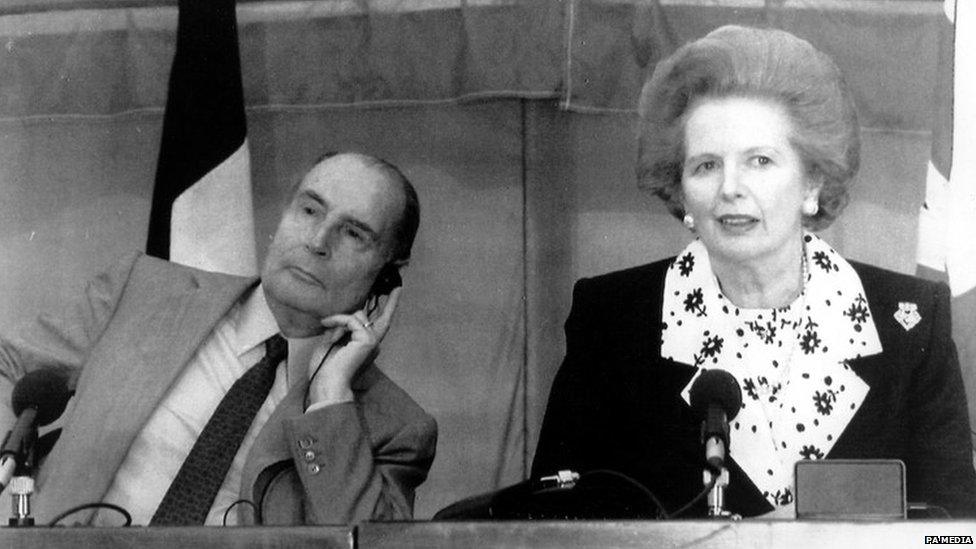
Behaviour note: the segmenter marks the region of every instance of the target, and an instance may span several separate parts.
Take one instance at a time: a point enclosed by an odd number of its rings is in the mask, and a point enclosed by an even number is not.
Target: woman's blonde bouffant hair
[[[771,100],[785,108],[794,126],[790,142],[803,161],[808,177],[820,185],[818,213],[804,218],[804,225],[813,230],[825,229],[841,212],[848,202],[848,186],[859,168],[860,148],[859,126],[853,100],[839,70],[830,58],[806,41],[784,31],[724,26],[695,41],[685,45],[659,64],[643,87],[639,105],[640,120],[637,170],[638,186],[650,190],[665,201],[671,213],[680,219],[685,214],[681,198],[681,178],[684,154],[684,124],[689,108],[701,98],[745,97]]]

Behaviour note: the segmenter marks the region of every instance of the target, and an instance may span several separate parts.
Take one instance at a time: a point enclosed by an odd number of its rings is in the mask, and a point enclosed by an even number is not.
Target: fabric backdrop
[[[941,6],[938,1],[584,0],[549,1],[311,0],[239,2],[238,15],[259,254],[263,254],[276,225],[284,191],[323,150],[358,149],[387,158],[402,167],[420,193],[423,220],[411,264],[405,271],[403,304],[379,359],[384,370],[440,421],[441,437],[431,477],[418,494],[417,517],[424,518],[457,499],[519,481],[527,474],[550,384],[564,352],[562,329],[575,279],[662,258],[682,248],[689,236],[656,199],[635,189],[635,103],[641,80],[654,63],[681,43],[726,23],[779,27],[798,34],[833,55],[854,86],[863,125],[864,165],[848,211],[824,236],[847,256],[904,272],[915,272],[916,217],[923,199]],[[57,309],[86,279],[124,251],[144,246],[176,21],[175,3],[164,0],[8,0],[0,10],[0,328],[6,333],[41,310]]]

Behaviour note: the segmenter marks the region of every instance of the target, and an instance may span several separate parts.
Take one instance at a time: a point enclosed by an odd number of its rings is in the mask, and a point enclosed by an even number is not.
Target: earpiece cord
[[[315,368],[312,374],[309,378],[309,385],[313,381],[321,369],[327,359],[336,347],[343,346],[351,340],[351,332],[348,332],[342,336],[330,345],[319,364]],[[379,303],[379,296],[373,295],[368,298],[366,305],[366,314],[369,318],[378,307]],[[306,391],[305,400],[307,404],[308,395]]]
[[[376,294],[371,294],[367,300],[365,310],[366,314],[369,319],[373,314],[379,307],[380,296]]]
[[[327,359],[335,348],[341,344],[344,345],[351,339],[351,335],[347,333],[331,344],[327,351],[320,362],[316,367],[309,379],[309,384],[315,378]],[[307,393],[306,398],[307,400]]]

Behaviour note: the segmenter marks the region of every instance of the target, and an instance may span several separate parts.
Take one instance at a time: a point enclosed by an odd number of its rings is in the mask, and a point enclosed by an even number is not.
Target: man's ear
[[[405,267],[409,264],[409,258],[402,258],[390,260],[387,264],[399,270],[403,269]]]

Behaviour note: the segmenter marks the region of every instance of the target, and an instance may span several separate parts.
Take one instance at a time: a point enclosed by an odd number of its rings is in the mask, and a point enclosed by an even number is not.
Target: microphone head
[[[714,369],[703,371],[693,384],[689,392],[690,404],[695,413],[704,418],[708,412],[709,405],[716,405],[723,409],[728,420],[732,419],[738,414],[742,404],[742,396],[741,389],[735,377],[724,370]]]
[[[57,419],[64,410],[73,393],[68,387],[67,376],[62,372],[51,370],[37,370],[28,373],[17,382],[12,392],[12,408],[15,414],[20,415],[26,408],[35,408],[37,412],[36,425],[46,425]]]

